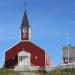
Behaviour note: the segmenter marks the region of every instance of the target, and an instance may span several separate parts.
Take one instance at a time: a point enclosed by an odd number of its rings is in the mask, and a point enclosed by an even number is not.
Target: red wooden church
[[[50,64],[49,58],[46,52],[44,51],[46,50],[44,50],[31,42],[30,39],[31,31],[30,33],[30,28],[27,16],[26,9],[25,11],[22,22],[20,29],[21,31],[21,41],[5,52],[5,62],[4,67],[9,68],[15,68],[15,66],[18,67],[26,67],[30,66],[35,67],[33,66],[38,67],[43,67],[51,65]]]

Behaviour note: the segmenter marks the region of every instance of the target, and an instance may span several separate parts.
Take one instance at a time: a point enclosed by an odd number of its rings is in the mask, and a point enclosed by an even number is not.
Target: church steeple
[[[25,28],[29,28],[29,24],[27,16],[26,9],[25,11],[22,22],[21,27],[21,29]]]
[[[27,14],[26,10],[25,10],[22,22],[20,29],[21,29],[21,41],[26,41],[30,40],[30,28],[27,16]]]

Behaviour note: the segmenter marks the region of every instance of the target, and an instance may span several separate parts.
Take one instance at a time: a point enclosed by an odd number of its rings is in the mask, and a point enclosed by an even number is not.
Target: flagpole
[[[68,64],[69,62],[69,43],[68,32],[67,33],[67,40],[68,52]]]

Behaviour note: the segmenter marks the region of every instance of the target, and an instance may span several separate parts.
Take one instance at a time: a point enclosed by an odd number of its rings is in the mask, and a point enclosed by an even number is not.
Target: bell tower
[[[22,22],[20,29],[21,29],[21,41],[29,41],[30,39],[30,28],[27,16],[26,10],[25,10]]]

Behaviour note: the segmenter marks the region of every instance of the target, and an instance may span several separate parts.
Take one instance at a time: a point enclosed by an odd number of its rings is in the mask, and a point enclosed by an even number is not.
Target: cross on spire
[[[27,7],[27,0],[25,0],[25,10]]]

